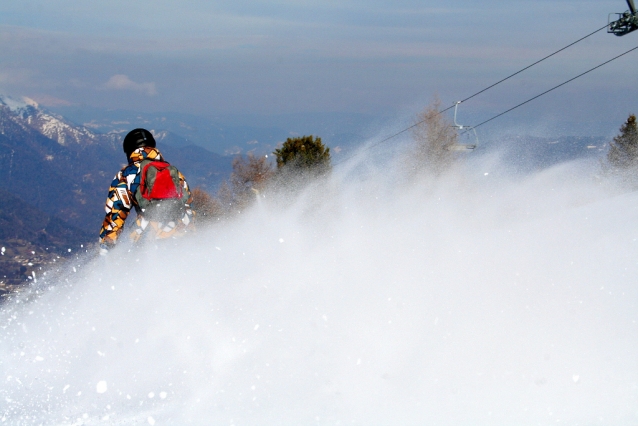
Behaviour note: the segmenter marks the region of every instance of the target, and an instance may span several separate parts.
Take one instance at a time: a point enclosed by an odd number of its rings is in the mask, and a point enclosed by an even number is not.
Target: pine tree
[[[607,155],[607,160],[612,171],[624,173],[629,172],[634,172],[638,171],[638,128],[635,115],[631,114],[626,121],[620,128],[620,132],[610,143],[610,148]]]
[[[284,142],[281,148],[275,150],[274,153],[277,159],[277,169],[295,170],[305,172],[310,172],[322,174],[330,169],[330,149],[323,144],[320,137],[314,137],[312,135],[300,137],[289,138]]]

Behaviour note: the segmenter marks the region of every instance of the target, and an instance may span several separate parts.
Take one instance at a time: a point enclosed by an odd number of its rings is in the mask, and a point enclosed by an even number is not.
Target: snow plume
[[[638,285],[638,194],[613,191],[591,177],[596,167],[582,161],[563,164],[525,176],[509,176],[498,161],[475,152],[461,169],[435,180],[406,176],[399,166],[375,167],[369,158],[338,166],[329,178],[287,198],[267,198],[232,222],[201,230],[193,237],[133,251],[125,245],[35,289],[26,297],[8,302],[1,311],[0,364],[4,375],[0,389],[0,420],[13,425],[127,424],[326,425],[635,425],[638,421]]]

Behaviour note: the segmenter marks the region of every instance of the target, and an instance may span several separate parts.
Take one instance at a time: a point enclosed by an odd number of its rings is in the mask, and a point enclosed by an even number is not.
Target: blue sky
[[[276,114],[283,113],[352,112],[383,116],[417,112],[437,92],[446,106],[475,92],[607,23],[607,13],[627,10],[623,0],[571,1],[411,1],[407,0],[299,1],[127,1],[89,2],[77,0],[42,1],[4,0],[0,5],[0,92],[28,96],[46,104],[67,104],[152,111],[172,111],[208,115],[224,113]],[[584,126],[599,133],[616,129],[629,112],[637,112],[635,78],[638,53],[633,53],[513,113],[503,123],[524,123],[529,127]],[[638,33],[619,38],[603,32],[462,106],[467,121],[476,122],[508,108],[638,44]]]

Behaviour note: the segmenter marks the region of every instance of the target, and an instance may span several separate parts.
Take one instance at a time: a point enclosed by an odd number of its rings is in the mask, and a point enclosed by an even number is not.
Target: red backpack
[[[140,183],[134,195],[138,204],[142,211],[144,217],[153,220],[164,222],[181,219],[184,214],[186,200],[184,196],[183,188],[180,182],[179,173],[177,168],[164,161],[152,160],[145,159],[140,164]]]

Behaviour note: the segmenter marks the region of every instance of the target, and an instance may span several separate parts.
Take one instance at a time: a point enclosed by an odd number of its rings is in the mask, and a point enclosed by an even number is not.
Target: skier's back
[[[133,241],[138,241],[144,236],[159,239],[176,237],[184,234],[192,222],[193,214],[190,206],[192,199],[188,185],[183,175],[173,166],[165,162],[156,145],[153,135],[148,130],[137,128],[128,133],[123,142],[123,149],[128,159],[128,165],[118,172],[111,184],[105,206],[106,214],[100,233],[100,251],[104,254],[115,245],[131,209],[135,209],[137,216],[135,227],[131,235]]]

